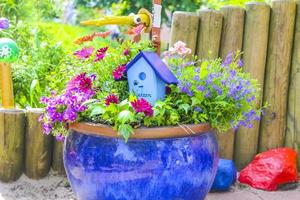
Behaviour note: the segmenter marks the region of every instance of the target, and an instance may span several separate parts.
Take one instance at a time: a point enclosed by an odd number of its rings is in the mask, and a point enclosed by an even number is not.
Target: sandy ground
[[[47,177],[41,180],[37,181],[29,179],[24,175],[16,182],[12,183],[0,183],[0,200],[76,200],[68,183],[66,179],[51,172]],[[210,193],[206,200],[300,200],[300,187],[298,187],[288,191],[266,192],[258,190],[255,190],[238,184],[231,188],[230,192],[220,193]]]

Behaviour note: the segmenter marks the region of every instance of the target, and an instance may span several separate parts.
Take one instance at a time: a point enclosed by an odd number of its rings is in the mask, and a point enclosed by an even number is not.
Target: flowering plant
[[[171,126],[183,124],[210,123],[212,127],[221,131],[242,126],[251,127],[251,120],[259,120],[261,109],[255,105],[259,90],[257,82],[250,78],[249,74],[243,72],[243,64],[238,53],[230,53],[223,62],[221,59],[209,60],[200,60],[190,56],[191,51],[184,43],[179,41],[168,51],[164,53],[164,60],[178,79],[178,84],[166,86],[166,97],[151,105],[145,98],[140,98],[128,92],[128,83],[126,79],[126,64],[134,58],[140,50],[147,51],[154,51],[150,41],[143,41],[139,43],[111,41],[105,38],[108,34],[97,38],[98,33],[89,37],[85,36],[75,42],[83,46],[74,53],[74,57],[84,64],[82,68],[83,72],[72,79],[67,85],[65,90],[59,94],[54,91],[50,97],[45,97],[41,100],[46,106],[44,114],[40,118],[45,134],[51,133],[61,140],[66,136],[68,124],[78,121],[86,121],[111,125],[126,141],[137,127]]]

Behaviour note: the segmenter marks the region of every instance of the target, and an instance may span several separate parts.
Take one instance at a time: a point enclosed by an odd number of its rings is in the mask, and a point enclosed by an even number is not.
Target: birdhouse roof
[[[146,61],[152,68],[156,73],[165,83],[170,84],[176,84],[178,83],[177,79],[174,75],[165,64],[158,55],[154,52],[147,52],[141,51],[131,62],[127,64],[126,69],[127,72],[140,58],[144,58]]]

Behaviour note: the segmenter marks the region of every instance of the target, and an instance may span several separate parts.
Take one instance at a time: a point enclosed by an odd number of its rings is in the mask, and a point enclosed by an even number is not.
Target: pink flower
[[[104,59],[104,58],[106,54],[107,49],[108,51],[108,47],[106,47],[98,49],[95,57],[96,57],[94,61],[95,62],[97,62],[103,59]]]
[[[113,72],[114,81],[115,80],[119,80],[125,77],[126,65],[121,65],[117,67]]]
[[[181,56],[185,56],[186,55],[191,54],[191,49],[186,47],[186,43],[182,42],[183,41],[179,41],[174,44],[174,47],[170,47],[169,51],[164,52],[164,56],[169,57],[172,55],[177,54]]]
[[[73,92],[73,91],[77,92],[81,92],[86,94],[88,95],[92,95],[94,92],[92,88],[92,79],[90,77],[86,76],[86,73],[82,73],[72,78],[72,80],[68,83],[67,87],[67,91],[69,92]]]
[[[119,103],[119,99],[118,96],[115,95],[115,94],[112,94],[108,95],[105,99],[105,105],[108,106],[112,103],[118,104]]]
[[[151,104],[143,98],[139,99],[137,99],[132,102],[131,103],[132,106],[137,113],[143,112],[145,115],[149,117],[153,116],[153,110]]]
[[[74,52],[74,56],[75,56],[80,59],[85,60],[89,58],[92,54],[94,50],[94,48],[92,47],[86,47],[82,49]]]

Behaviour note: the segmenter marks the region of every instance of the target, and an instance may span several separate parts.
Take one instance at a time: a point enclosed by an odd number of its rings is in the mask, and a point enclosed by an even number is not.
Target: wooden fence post
[[[219,55],[220,42],[221,40],[222,24],[223,16],[221,12],[213,10],[209,10],[205,9],[206,10],[200,10],[198,13],[200,17],[200,22],[198,34],[197,50],[197,54],[200,59],[214,59],[218,57]]]
[[[270,6],[265,3],[252,2],[246,4],[246,9],[245,28],[244,35],[243,50],[244,70],[250,73],[253,78],[257,79],[262,88],[264,84],[264,77],[265,71],[267,50],[268,40],[269,22],[270,12]],[[253,158],[257,153],[259,133],[259,129],[260,121],[253,121],[253,128],[249,129],[249,128],[240,127],[237,132],[235,140],[234,160],[236,165],[239,170],[245,167]],[[260,97],[257,101],[257,106],[260,107],[262,103],[263,87],[260,93]]]
[[[242,48],[243,38],[244,23],[244,19],[245,11],[243,8],[235,6],[226,6],[221,8],[221,12],[222,12],[224,16],[220,50],[220,54],[221,58],[225,58],[228,53],[243,49]],[[217,133],[217,137],[219,144],[220,153],[220,157],[228,159],[233,159],[234,150],[235,130],[230,130],[226,133]]]
[[[43,135],[42,130],[41,123],[38,122],[38,118],[42,113],[42,109],[29,109],[26,113],[27,118],[26,122],[25,149],[25,174],[30,178],[35,179],[39,179],[45,177],[48,173],[50,169],[51,165],[52,153],[52,135]]]
[[[263,116],[261,123],[261,130],[259,146],[259,151],[262,152],[272,148],[280,147],[284,145],[286,126],[287,102],[289,78],[292,44],[293,40],[295,16],[296,12],[296,3],[292,0],[278,0],[272,2],[272,7],[269,39],[266,71],[264,93],[264,102],[268,102],[270,105]]]
[[[25,115],[24,111],[15,109],[0,109],[0,180],[4,182],[8,182],[17,180],[21,175],[23,171],[24,151],[25,122]]]
[[[238,50],[242,50],[243,39],[244,23],[244,19],[245,11],[243,8],[235,6],[225,6],[221,8],[221,12],[222,12],[224,16],[222,34],[220,53],[221,58],[225,58],[228,53],[233,52]]]
[[[52,163],[52,169],[57,172],[57,173],[61,175],[65,175],[65,171],[63,161],[63,147],[64,143],[62,142],[60,142],[55,139],[54,140],[53,150]]]
[[[298,152],[298,168],[300,171],[300,92],[299,88],[300,84],[300,0],[297,0],[297,6],[296,25],[293,54],[292,60],[290,80],[289,95],[288,104],[287,125],[285,145],[294,149]]]
[[[191,48],[192,52],[192,56],[194,54],[196,50],[197,38],[199,22],[199,16],[195,13],[177,11],[173,14],[171,33],[170,46],[173,46],[176,42],[180,40],[186,43],[188,48]]]

